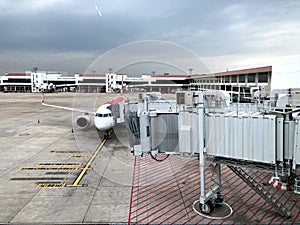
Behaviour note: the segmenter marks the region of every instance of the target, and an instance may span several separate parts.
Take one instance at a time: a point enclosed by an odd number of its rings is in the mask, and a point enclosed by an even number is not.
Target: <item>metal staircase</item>
[[[241,168],[228,165],[227,166],[237,175],[245,182],[257,193],[267,202],[279,213],[285,218],[289,218],[291,215],[290,211],[281,203],[274,197],[262,186],[257,182],[248,174]]]

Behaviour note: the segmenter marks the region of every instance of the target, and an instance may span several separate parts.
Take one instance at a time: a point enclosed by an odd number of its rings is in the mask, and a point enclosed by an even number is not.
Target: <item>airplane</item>
[[[96,111],[92,111],[83,109],[68,107],[56,105],[48,104],[45,103],[44,96],[44,92],[42,95],[42,105],[49,107],[57,108],[67,110],[79,112],[83,113],[84,114],[78,117],[77,116],[76,122],[77,126],[81,129],[85,129],[89,127],[91,123],[91,118],[94,118],[94,124],[97,130],[102,131],[107,131],[114,127],[116,123],[116,120],[113,115],[111,109],[112,105],[117,104],[123,102],[128,102],[128,99],[123,96],[122,88],[119,96],[107,102],[99,107]]]

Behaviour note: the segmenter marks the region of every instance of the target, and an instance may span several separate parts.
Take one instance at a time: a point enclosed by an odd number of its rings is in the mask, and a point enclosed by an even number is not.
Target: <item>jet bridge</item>
[[[146,95],[142,101],[125,105],[125,122],[127,127],[130,146],[134,155],[142,155],[149,152],[153,157],[157,154],[175,154],[183,156],[198,156],[200,173],[200,193],[199,200],[194,203],[194,210],[205,215],[211,214],[216,207],[228,205],[223,200],[221,193],[221,173],[220,164],[225,164],[285,218],[290,217],[290,212],[262,186],[247,174],[243,167],[261,168],[274,171],[274,177],[279,181],[293,187],[295,193],[300,194],[299,166],[300,162],[300,133],[299,114],[300,110],[289,107],[279,108],[274,105],[274,101],[258,99],[257,103],[244,103],[231,105],[229,93],[223,91],[211,91],[180,92],[176,94],[176,101],[166,101],[159,99],[154,99]],[[208,157],[216,163],[215,169],[217,176],[216,186],[210,190],[206,190],[204,167]]]

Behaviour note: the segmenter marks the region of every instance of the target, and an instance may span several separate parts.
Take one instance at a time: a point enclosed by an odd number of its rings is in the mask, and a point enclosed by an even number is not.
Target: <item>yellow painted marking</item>
[[[69,150],[63,151],[65,150],[54,150],[56,151],[51,151],[51,153],[62,153],[66,154],[73,153],[86,153],[83,151]]]
[[[22,167],[21,170],[80,170],[85,168],[71,167]]]
[[[35,187],[40,188],[62,188],[66,186],[67,185],[63,183],[61,184],[51,184],[47,183],[45,184],[41,183],[39,184]]]
[[[71,158],[85,158],[89,156],[77,155],[72,155],[68,157]]]
[[[81,184],[73,185],[75,184],[66,184],[66,187],[83,187],[83,185]]]
[[[63,165],[74,166],[78,166],[83,165],[83,163],[79,163],[65,162],[49,162],[45,163],[38,163],[37,166],[46,166],[59,165]]]
[[[82,171],[74,182],[73,184],[67,185],[67,186],[71,187],[80,185],[79,184],[79,183],[85,174],[87,170],[89,170],[91,165],[93,161],[99,153],[106,142],[107,142],[108,138],[105,138],[98,147],[94,153],[89,161],[83,169]],[[110,136],[113,130],[111,130],[108,132],[108,136]]]

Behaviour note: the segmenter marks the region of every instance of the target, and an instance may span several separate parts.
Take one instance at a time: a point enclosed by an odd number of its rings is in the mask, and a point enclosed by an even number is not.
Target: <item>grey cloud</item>
[[[10,64],[16,54],[31,56],[31,62],[42,60],[36,57],[41,55],[51,61],[40,62],[41,65],[47,65],[47,63],[61,67],[55,58],[53,53],[58,53],[61,60],[63,53],[69,59],[72,53],[87,55],[89,59],[102,54],[111,49],[125,43],[149,39],[169,41],[182,45],[194,51],[202,57],[215,57],[235,55],[272,54],[276,55],[293,53],[298,50],[300,33],[299,28],[300,2],[291,0],[282,2],[278,0],[269,1],[265,0],[257,1],[231,1],[214,0],[210,1],[198,0],[183,1],[179,0],[152,1],[148,0],[133,0],[129,1],[119,0],[41,0],[37,1],[29,0],[12,1],[8,0],[1,0],[0,5],[1,12],[0,19],[0,53],[3,61],[0,70],[4,71],[6,57],[10,59],[6,64]],[[73,57],[74,67],[86,60]],[[26,59],[19,67],[31,67],[30,60]],[[74,71],[69,62],[65,70]],[[98,15],[95,5],[100,9],[102,16]],[[46,56],[50,52],[51,57]],[[235,56],[232,60],[238,60]]]

